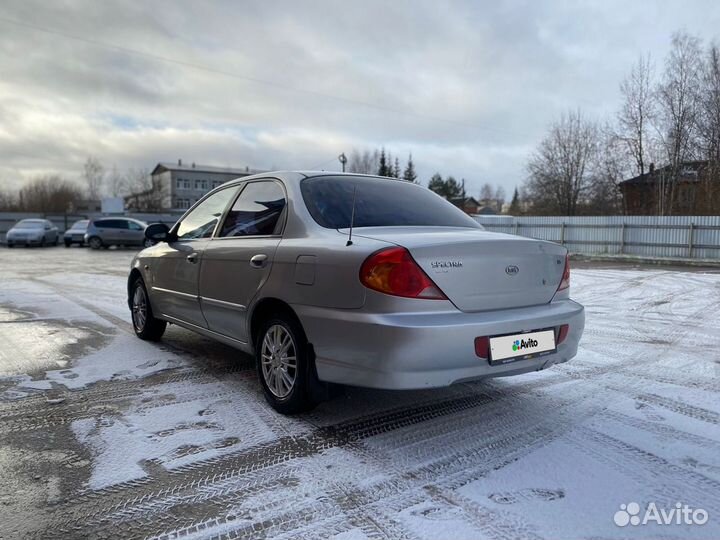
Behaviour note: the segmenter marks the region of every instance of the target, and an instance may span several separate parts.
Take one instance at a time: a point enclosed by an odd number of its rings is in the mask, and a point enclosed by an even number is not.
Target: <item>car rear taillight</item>
[[[560,291],[569,288],[570,284],[570,272],[569,255],[566,254],[564,271],[563,272],[562,279],[559,286],[557,290]]]
[[[369,256],[362,264],[359,277],[362,284],[371,289],[387,294],[410,298],[435,299],[445,299],[447,298],[418,265],[407,250],[401,247],[394,247],[380,250]]]

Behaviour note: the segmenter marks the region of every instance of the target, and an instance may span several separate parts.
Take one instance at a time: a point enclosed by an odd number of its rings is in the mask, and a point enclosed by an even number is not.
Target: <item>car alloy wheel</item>
[[[294,387],[298,375],[297,362],[297,348],[292,335],[283,325],[275,324],[268,328],[263,339],[261,352],[262,374],[268,389],[276,398],[283,399],[290,395]]]
[[[147,298],[144,289],[140,286],[136,286],[133,294],[132,307],[132,318],[134,327],[138,332],[142,332],[145,328],[148,312],[147,305]]]
[[[100,238],[96,237],[92,237],[89,241],[89,245],[91,248],[96,250],[101,248],[102,246],[102,242]]]

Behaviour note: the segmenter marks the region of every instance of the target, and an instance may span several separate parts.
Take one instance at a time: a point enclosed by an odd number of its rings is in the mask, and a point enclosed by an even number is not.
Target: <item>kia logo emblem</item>
[[[514,265],[510,265],[505,268],[506,275],[507,274],[513,276],[519,273],[519,267]]]

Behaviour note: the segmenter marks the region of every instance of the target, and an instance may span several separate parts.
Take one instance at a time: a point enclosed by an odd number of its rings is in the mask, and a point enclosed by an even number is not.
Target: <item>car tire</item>
[[[310,373],[309,350],[305,334],[296,318],[282,314],[278,314],[270,317],[262,324],[255,347],[255,352],[258,375],[267,401],[279,413],[289,415],[309,411],[318,404],[310,395],[309,381]],[[283,353],[283,345],[287,345]]]
[[[43,237],[39,244],[40,247],[45,247],[46,243],[44,235]]]
[[[92,236],[88,241],[88,243],[91,249],[98,250],[104,247],[102,240],[98,237],[96,236]]]
[[[54,242],[54,246],[58,246],[59,244],[59,239],[60,238],[56,237]]]
[[[13,244],[9,243],[7,245],[8,248],[13,248],[14,246]]]
[[[151,247],[156,244],[150,239],[145,239],[143,242],[143,247],[146,248]]]
[[[66,248],[70,248],[72,244],[72,242],[68,241],[64,241],[64,244]]]
[[[140,339],[151,341],[159,341],[167,328],[167,322],[154,317],[146,288],[142,279],[138,277],[133,283],[130,292],[130,305],[132,322],[135,333]]]

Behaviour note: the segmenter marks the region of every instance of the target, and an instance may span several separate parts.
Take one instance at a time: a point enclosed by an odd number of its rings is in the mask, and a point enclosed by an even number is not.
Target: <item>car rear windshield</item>
[[[355,192],[355,205],[353,227],[395,226],[429,226],[481,228],[477,222],[453,205],[428,189],[399,180],[357,176],[322,176],[306,178],[301,183],[301,192],[306,205],[314,220],[324,228],[342,229],[350,227],[353,205],[353,197]]]

